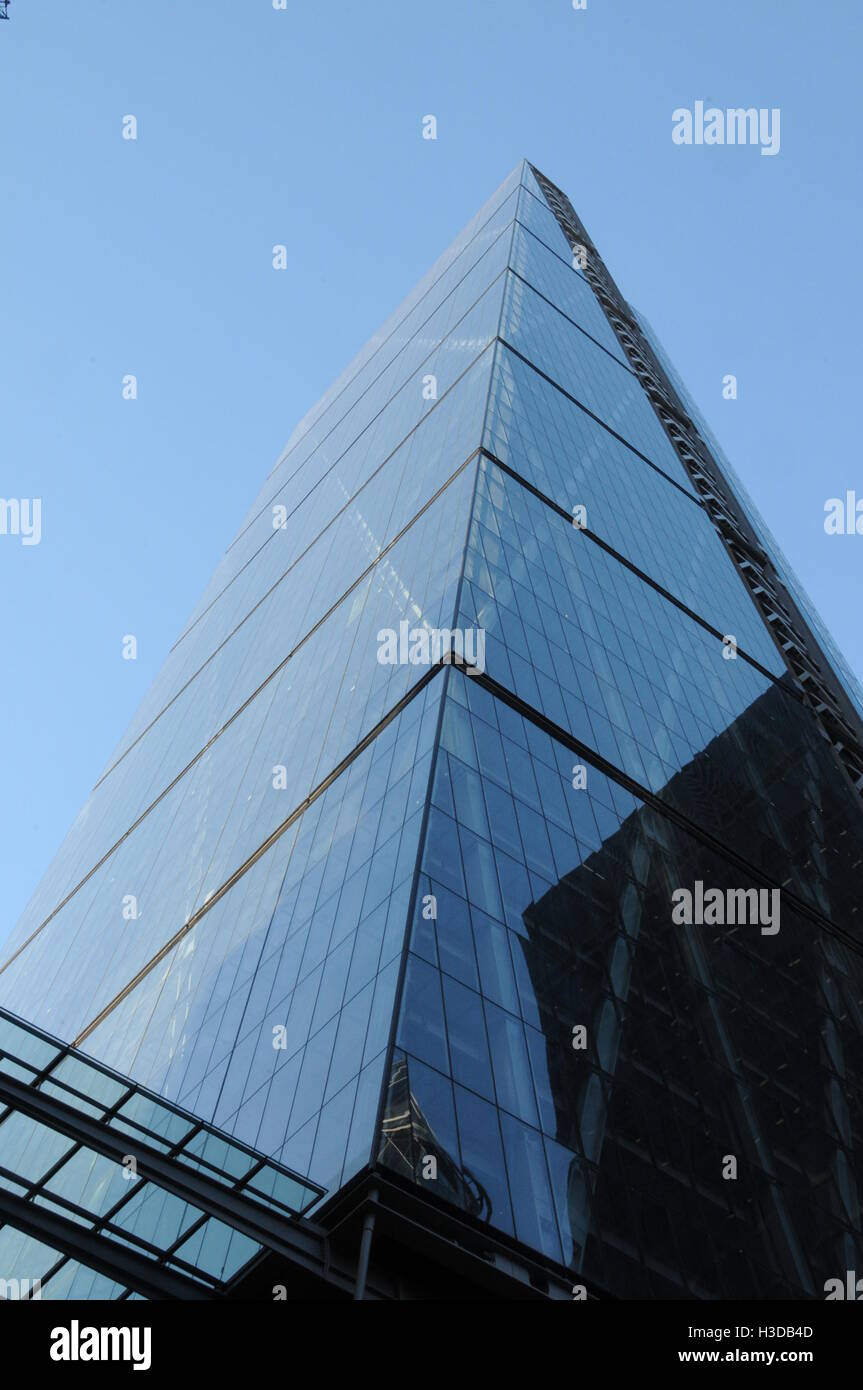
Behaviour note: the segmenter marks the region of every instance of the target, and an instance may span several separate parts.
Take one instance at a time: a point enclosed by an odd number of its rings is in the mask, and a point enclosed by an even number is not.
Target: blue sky
[[[0,33],[0,306],[0,496],[42,498],[42,542],[34,547],[0,535],[3,643],[0,939],[17,918],[296,422],[523,155],[567,191],[625,295],[648,317],[855,671],[863,677],[860,589],[863,537],[824,535],[824,500],[863,488],[858,435],[861,187],[855,150],[863,12],[848,0],[591,0],[577,13],[569,0],[289,1],[283,13],[268,0],[15,0]],[[748,147],[677,147],[671,139],[673,109],[705,104],[781,108],[781,152],[771,159]],[[272,271],[272,244],[288,246],[289,270]],[[121,659],[124,634],[137,635],[138,661]],[[138,141],[120,138],[124,115],[137,116]],[[125,373],[138,376],[138,400],[120,396]],[[421,139],[423,115],[437,116],[438,140]],[[739,399],[723,401],[722,378],[737,375]]]

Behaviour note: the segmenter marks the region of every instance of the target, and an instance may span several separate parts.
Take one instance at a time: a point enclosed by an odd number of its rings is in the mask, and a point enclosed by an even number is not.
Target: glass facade
[[[863,858],[863,806],[643,377],[540,175],[522,163],[295,431],[24,915],[0,968],[0,1003],[330,1192],[375,1164],[614,1297],[809,1298],[863,1260],[859,1194],[863,1108],[863,935],[857,883]],[[696,887],[729,904],[778,903],[773,920],[674,920],[675,894]],[[441,629],[483,634],[482,658],[471,672],[417,640]]]

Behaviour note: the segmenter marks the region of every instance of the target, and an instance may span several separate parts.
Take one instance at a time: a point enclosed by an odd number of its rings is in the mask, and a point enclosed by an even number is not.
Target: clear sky
[[[288,0],[284,12],[263,0],[13,0],[10,23],[0,25],[0,497],[43,499],[40,544],[0,535],[3,661],[0,939],[15,920],[97,777],[294,425],[520,158],[527,157],[567,191],[623,292],[650,320],[856,673],[863,676],[862,537],[825,535],[824,501],[863,488],[860,448],[860,69],[863,9],[855,0],[598,0],[575,12],[571,0]],[[753,147],[674,145],[671,112],[694,103],[781,109],[781,150],[772,158]],[[272,244],[288,246],[289,269],[272,270]],[[138,376],[138,400],[122,400],[122,377]],[[438,140],[422,140],[422,116],[437,116]],[[138,660],[122,660],[122,637],[137,636]],[[722,378],[737,375],[738,400],[723,400]],[[137,117],[138,140],[122,139],[123,116]]]

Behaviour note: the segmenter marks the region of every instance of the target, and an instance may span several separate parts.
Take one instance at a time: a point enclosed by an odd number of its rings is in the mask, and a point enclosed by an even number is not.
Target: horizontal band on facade
[[[722,642],[725,635],[652,578],[586,526],[577,531],[586,537],[702,628]],[[551,510],[572,525],[572,514],[486,448],[482,447],[481,454]],[[773,683],[780,685],[801,704],[805,703],[802,694],[790,681],[786,673],[779,675],[770,671],[738,645],[736,649],[738,655]]]

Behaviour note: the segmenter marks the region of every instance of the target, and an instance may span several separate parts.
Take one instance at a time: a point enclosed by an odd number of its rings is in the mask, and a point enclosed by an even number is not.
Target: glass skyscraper
[[[448,1220],[592,1295],[626,1298],[809,1298],[863,1263],[860,1198],[863,1139],[863,730],[859,692],[644,321],[626,304],[566,196],[527,162],[521,163],[295,431],[7,945],[0,974],[0,1005],[323,1190],[319,1210],[367,1180],[421,1198],[430,1223]],[[681,892],[723,906],[688,924],[674,918]],[[467,664],[432,639],[440,632],[464,634]]]

